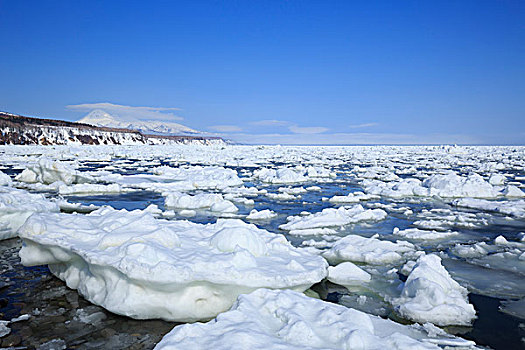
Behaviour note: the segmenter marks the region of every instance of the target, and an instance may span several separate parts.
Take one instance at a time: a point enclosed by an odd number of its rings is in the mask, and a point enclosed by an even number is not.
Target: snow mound
[[[59,206],[55,203],[49,201],[40,194],[33,194],[23,190],[7,187],[0,187],[0,240],[11,238],[16,236],[18,230],[33,213],[48,212],[59,212]]]
[[[357,223],[363,221],[379,221],[384,219],[387,217],[387,213],[381,209],[369,209],[365,210],[361,205],[357,205],[350,207],[341,207],[337,209],[333,208],[326,208],[317,213],[304,216],[292,216],[287,218],[288,222],[279,226],[279,228],[287,231],[327,227],[341,226],[353,223]]]
[[[20,252],[22,263],[27,266],[49,264],[50,271],[90,301],[115,313],[139,319],[158,318],[173,321],[189,322],[209,319],[228,309],[239,294],[250,292],[258,288],[288,288],[303,291],[326,276],[328,263],[322,258],[293,247],[282,235],[274,234],[238,220],[219,220],[214,224],[203,225],[184,221],[157,220],[150,213],[143,211],[119,211],[109,208],[102,208],[87,215],[65,214],[34,214],[19,231],[25,243]]]
[[[40,158],[36,164],[30,165],[19,174],[15,179],[22,182],[29,183],[36,183],[51,184],[55,182],[60,181],[68,185],[76,183],[82,183],[91,182],[92,178],[84,174],[82,174],[69,165],[59,161],[54,161],[47,158]]]
[[[404,317],[417,322],[430,322],[439,326],[456,325],[470,325],[472,320],[476,318],[476,313],[474,307],[468,303],[467,295],[469,291],[451,278],[447,270],[442,266],[440,257],[434,254],[421,256],[418,260],[416,264],[407,279],[403,287],[400,298],[394,299],[393,304],[397,312]]]
[[[413,244],[405,241],[400,241],[394,242],[378,239],[378,234],[368,238],[356,235],[348,235],[335,243],[331,248],[322,254],[330,263],[339,263],[345,261],[349,261],[377,265],[384,264],[397,263],[406,259],[406,256],[411,256],[415,254],[415,248]]]
[[[213,349],[217,350],[248,349],[258,350],[273,349],[307,350],[314,349],[439,349],[443,346],[472,348],[476,345],[472,342],[451,336],[431,325],[403,325],[349,308],[315,299],[293,291],[283,291],[260,289],[248,295],[241,295],[230,310],[220,315],[215,319],[207,323],[186,324],[177,326],[156,345],[155,350],[186,349]]]

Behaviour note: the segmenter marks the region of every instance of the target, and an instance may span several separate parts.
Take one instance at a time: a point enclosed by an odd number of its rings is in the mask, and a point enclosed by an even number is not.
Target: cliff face
[[[37,145],[78,145],[82,144],[97,145],[123,145],[146,144],[203,144],[207,145],[216,144],[220,145],[226,143],[220,138],[192,136],[168,136],[146,135],[134,130],[91,126],[86,124],[55,120],[26,117],[4,112],[0,112],[0,145],[28,145],[32,144]]]

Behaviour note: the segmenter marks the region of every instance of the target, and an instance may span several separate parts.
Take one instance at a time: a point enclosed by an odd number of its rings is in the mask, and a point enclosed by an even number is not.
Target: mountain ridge
[[[140,131],[142,133],[147,134],[170,135],[193,135],[200,134],[200,132],[178,123],[166,121],[152,120],[148,120],[148,121],[136,119],[132,120],[125,120],[109,113],[101,109],[95,109],[82,118],[78,122],[80,123],[104,127],[109,127],[122,128]]]

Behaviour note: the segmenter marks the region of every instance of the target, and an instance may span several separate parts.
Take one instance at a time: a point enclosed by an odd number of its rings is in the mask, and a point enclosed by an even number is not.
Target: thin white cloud
[[[219,132],[227,133],[228,132],[240,132],[244,130],[238,126],[234,125],[215,125],[213,126],[209,126],[209,129]]]
[[[355,129],[360,128],[364,128],[378,126],[379,124],[375,122],[369,122],[371,123],[366,123],[351,125],[349,125],[349,128]]]
[[[281,120],[269,119],[267,120],[263,120],[251,122],[250,124],[258,126],[285,126],[290,124],[290,122]]]
[[[308,134],[281,134],[277,133],[269,134],[259,134],[239,133],[230,135],[225,134],[221,136],[243,144],[282,144],[325,145],[349,145],[353,144],[358,145],[389,144],[479,144],[484,141],[471,135],[457,134],[418,134],[372,133],[330,133]]]
[[[126,120],[183,120],[183,118],[170,112],[180,110],[180,108],[168,107],[144,107],[120,105],[107,102],[102,103],[89,103],[65,106],[68,109],[82,111],[91,111],[97,109],[103,110]]]
[[[293,125],[289,127],[290,131],[295,134],[319,134],[328,131],[329,129],[325,127],[301,127],[297,125]]]

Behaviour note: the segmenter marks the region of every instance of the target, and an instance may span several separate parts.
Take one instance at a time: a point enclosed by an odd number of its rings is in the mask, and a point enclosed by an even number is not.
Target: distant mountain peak
[[[82,118],[77,122],[91,125],[115,128],[122,128],[141,131],[140,132],[146,134],[171,135],[192,135],[199,134],[200,132],[178,123],[156,120],[127,120],[113,115],[101,109],[95,109]]]

